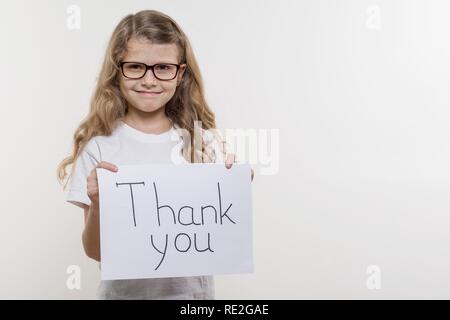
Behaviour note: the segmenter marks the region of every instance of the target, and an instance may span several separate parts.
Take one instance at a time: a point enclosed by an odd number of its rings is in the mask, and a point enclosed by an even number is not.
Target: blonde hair
[[[120,73],[119,62],[126,53],[127,43],[132,38],[143,38],[157,44],[175,44],[178,49],[181,64],[188,64],[182,79],[170,101],[165,105],[165,113],[175,126],[189,132],[190,139],[184,139],[183,148],[183,157],[189,162],[194,162],[199,158],[194,155],[201,153],[202,162],[214,162],[214,151],[209,149],[204,143],[195,143],[194,121],[200,121],[203,129],[216,129],[215,117],[204,98],[204,88],[199,67],[188,39],[176,22],[168,16],[155,10],[145,10],[137,13],[128,15],[122,19],[114,30],[108,45],[95,90],[91,99],[89,112],[76,130],[73,137],[73,153],[61,161],[57,168],[57,177],[62,184],[67,176],[66,170],[69,165],[73,165],[86,144],[91,138],[102,135],[107,136],[111,135],[118,123],[125,115],[127,111],[127,103],[120,91],[119,86]],[[70,178],[71,174],[64,185],[64,190]]]

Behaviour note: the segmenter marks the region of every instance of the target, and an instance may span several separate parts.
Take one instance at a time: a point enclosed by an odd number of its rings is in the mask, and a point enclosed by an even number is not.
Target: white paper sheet
[[[100,198],[101,272],[103,280],[152,278],[245,273],[253,273],[252,234],[251,174],[251,167],[246,164],[233,164],[232,169],[226,169],[224,164],[194,164],[172,165],[159,164],[157,165],[135,165],[119,166],[118,172],[113,172],[103,169],[97,169]]]

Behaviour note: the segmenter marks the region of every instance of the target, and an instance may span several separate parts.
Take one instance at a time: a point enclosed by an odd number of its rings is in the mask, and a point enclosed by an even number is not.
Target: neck
[[[142,132],[152,134],[160,134],[169,131],[172,126],[172,123],[165,113],[165,108],[161,108],[153,112],[141,112],[141,111],[131,107],[131,109],[129,106],[128,111],[123,120],[126,124]]]

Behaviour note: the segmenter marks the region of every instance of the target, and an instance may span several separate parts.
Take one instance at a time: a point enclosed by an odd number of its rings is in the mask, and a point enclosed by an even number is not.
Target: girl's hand
[[[226,160],[225,165],[227,169],[230,169],[235,161],[235,155],[233,154],[228,154]],[[254,171],[255,170],[251,169],[251,181],[253,181],[254,175]]]
[[[99,200],[99,196],[98,183],[97,177],[96,168],[103,168],[109,170],[113,172],[117,172],[118,168],[113,164],[108,162],[103,161],[98,163],[96,167],[92,170],[90,174],[87,178],[87,194],[90,199],[94,205],[97,205]]]

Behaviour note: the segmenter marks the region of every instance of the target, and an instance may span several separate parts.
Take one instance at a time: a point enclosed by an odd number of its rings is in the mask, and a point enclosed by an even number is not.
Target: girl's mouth
[[[159,95],[163,92],[158,92],[142,91],[136,91],[140,96],[149,97],[154,97]]]

